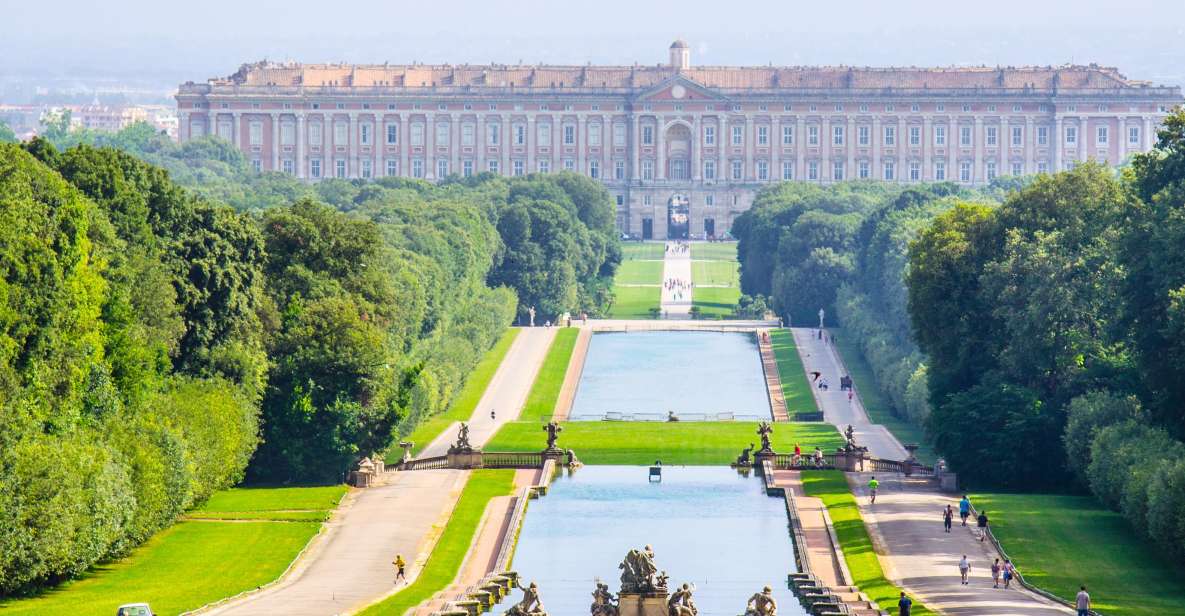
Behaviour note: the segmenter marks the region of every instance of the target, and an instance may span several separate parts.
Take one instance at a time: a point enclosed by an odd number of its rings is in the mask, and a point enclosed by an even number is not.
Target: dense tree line
[[[608,282],[619,260],[610,197],[596,182],[570,174],[508,179],[484,176],[433,184],[414,180],[326,181],[313,187],[277,174],[253,174],[231,146],[215,138],[176,146],[139,126],[112,135],[52,134],[67,150],[41,139],[0,150],[0,530],[0,595],[31,589],[77,574],[97,561],[123,554],[215,491],[246,478],[271,482],[335,481],[362,456],[382,451],[421,420],[446,408],[472,368],[512,320],[530,304],[548,319],[566,311],[597,312],[609,303]]]

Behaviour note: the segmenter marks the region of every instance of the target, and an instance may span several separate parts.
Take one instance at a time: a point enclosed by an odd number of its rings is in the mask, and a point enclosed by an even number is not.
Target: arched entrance
[[[686,195],[678,194],[674,194],[670,199],[668,203],[668,214],[667,239],[689,239],[689,200]]]
[[[671,180],[688,180],[691,176],[691,159],[692,137],[690,129],[685,124],[676,124],[667,129],[665,137],[667,178]]]

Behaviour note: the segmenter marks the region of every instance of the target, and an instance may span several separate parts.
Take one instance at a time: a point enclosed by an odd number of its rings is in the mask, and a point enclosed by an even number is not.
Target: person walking
[[[871,499],[869,504],[875,504],[879,483],[873,475],[868,484],[870,492]]]
[[[944,509],[943,513],[944,533],[950,533],[952,528],[953,518],[953,509],[950,504],[947,504],[946,508]]]
[[[496,421],[496,410],[491,408],[490,417],[492,421]]]
[[[1081,585],[1076,597],[1076,602],[1077,616],[1088,616],[1090,611],[1090,605],[1091,599],[1088,593],[1085,585]]]
[[[797,442],[794,447],[794,452],[792,462],[792,466],[799,466],[801,462],[801,447]]]
[[[1005,560],[1003,569],[1004,589],[1009,589],[1011,581],[1015,573],[1014,567],[1010,560]]]
[[[961,585],[968,585],[968,577],[971,566],[966,555],[964,554],[958,564],[961,577]]]
[[[395,583],[397,584],[401,579],[406,583],[405,567],[406,563],[401,554],[397,554],[393,562],[392,563],[396,570]]]
[[[985,510],[980,512],[977,518],[977,524],[979,535],[979,539],[982,543],[986,538],[986,534],[988,530],[989,520]]]
[[[970,507],[971,505],[968,497],[965,494],[959,502],[959,511],[962,522],[962,526],[967,526],[967,519],[970,514]]]
[[[900,598],[898,604],[900,616],[910,616],[911,613],[912,603],[911,599],[902,591],[900,594]]]
[[[998,588],[999,584],[1002,567],[1000,563],[1000,559],[997,557],[991,567],[991,572],[993,580],[993,588]]]
[[[816,468],[822,468],[825,462],[823,453],[817,445],[813,455]]]

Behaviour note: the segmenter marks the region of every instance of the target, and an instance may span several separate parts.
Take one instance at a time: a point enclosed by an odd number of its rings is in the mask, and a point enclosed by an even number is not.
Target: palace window
[[[997,110],[997,106],[993,104],[992,105],[988,105],[987,111],[991,113],[995,113]]]
[[[858,127],[858,145],[863,146],[868,146],[870,142],[870,127],[866,125],[862,125]]]
[[[784,112],[789,112],[793,110],[793,106],[789,104],[785,104],[787,105],[784,105]]]
[[[1022,105],[1018,104],[1014,104],[1012,110],[1013,112],[1017,113],[1022,112]]]
[[[1011,165],[1011,175],[1015,176],[1019,176],[1023,175],[1023,167],[1022,163],[1018,162],[1013,162]]]
[[[962,105],[962,112],[967,113],[971,112],[971,106],[967,104],[963,104],[965,105]]]
[[[920,107],[918,104],[914,104],[912,105],[911,106],[911,112],[916,113],[920,111]]]
[[[546,159],[539,159],[537,162],[537,172],[542,173],[549,173],[551,169],[550,166],[550,160]]]
[[[759,146],[767,146],[769,143],[769,127],[763,125],[757,127],[757,142]]]
[[[294,162],[290,159],[284,159],[282,162],[282,168],[283,172],[290,175],[294,173]]]
[[[486,124],[486,146],[497,146],[500,142],[500,124],[495,122]]]
[[[832,180],[835,181],[842,181],[844,177],[845,166],[843,161],[833,161]]]
[[[895,146],[896,126],[884,126],[883,145],[888,146]]]
[[[794,163],[791,161],[782,161],[782,180],[794,180]]]
[[[743,179],[743,161],[739,160],[731,160],[731,180],[738,181]]]
[[[575,160],[570,158],[565,158],[562,162],[564,171],[575,171]]]
[[[833,126],[833,145],[844,145],[845,130],[845,126]]]
[[[537,136],[536,147],[541,146],[551,146],[551,127],[550,123],[541,123],[537,125]]]
[[[1140,142],[1140,127],[1128,127],[1128,140],[1129,144],[1138,145]]]
[[[319,158],[310,159],[310,177],[315,178],[319,178],[322,176],[321,161]]]
[[[643,160],[641,166],[642,176],[642,180],[649,181],[654,179],[654,160]]]
[[[819,180],[819,165],[818,161],[811,160],[808,164],[808,180],[816,181]]]
[[[284,122],[280,124],[280,139],[281,145],[288,146],[294,145],[295,131],[295,125],[291,122]]]
[[[449,145],[450,139],[450,125],[446,122],[438,122],[435,126],[435,146],[445,146]]]
[[[946,126],[934,126],[935,141],[935,145],[942,146],[946,145]]]
[[[519,146],[525,145],[526,141],[526,125],[520,123],[513,126],[513,141],[514,145]]]
[[[910,181],[920,181],[921,177],[921,164],[916,161],[911,161],[909,164],[909,177]]]
[[[945,112],[945,105],[943,104],[939,104],[937,105],[936,106],[935,111],[940,113]]]
[[[794,141],[794,126],[782,126],[782,145],[786,146],[793,145]]]
[[[562,127],[563,131],[563,145],[575,145],[575,138],[576,126],[569,124],[567,124]]]
[[[462,173],[463,177],[472,177],[474,169],[474,165],[473,160],[469,159],[462,160]]]
[[[869,106],[865,104],[859,106],[859,111],[862,113],[867,113],[869,110]]]
[[[424,146],[424,124],[419,122],[411,123],[410,130],[410,137],[411,145],[416,146]]]
[[[935,181],[946,181],[946,166],[944,162],[940,161],[935,163],[934,176]]]
[[[648,125],[642,127],[642,145],[654,145],[654,127]]]
[[[512,166],[514,176],[523,176],[525,169],[525,165],[524,160],[518,159],[513,161]]]
[[[961,126],[960,129],[960,145],[965,147],[972,146],[972,127],[968,126]]]
[[[845,109],[844,108],[842,104],[835,104],[834,107],[834,111],[837,112],[841,112]]]
[[[885,112],[891,113],[895,111],[895,109],[894,105],[890,104],[886,105],[885,106]]]
[[[391,177],[398,176],[399,172],[399,160],[394,158],[386,160],[386,176]]]
[[[866,160],[862,160],[858,162],[858,177],[861,179],[868,179],[870,175],[870,163]]]
[[[711,146],[715,145],[715,137],[716,127],[712,125],[705,125],[704,128],[704,145]]]
[[[615,124],[613,127],[613,141],[615,146],[624,146],[626,143],[626,126],[623,124]]]
[[[449,160],[442,158],[437,160],[436,179],[442,179],[448,176],[450,172]]]
[[[600,165],[600,161],[595,159],[589,161],[589,176],[594,179],[598,179],[600,177],[600,173],[599,169]]]
[[[262,123],[257,121],[249,122],[249,143],[253,146],[260,146],[262,143]]]
[[[334,126],[334,145],[345,145],[349,143],[349,136],[348,132],[349,128],[348,124],[344,122],[336,122]]]
[[[1037,144],[1043,146],[1048,145],[1048,127],[1044,126],[1038,126],[1037,129]]]
[[[1109,127],[1105,126],[1099,126],[1096,130],[1096,143],[1099,145],[1107,145],[1109,141]]]
[[[969,183],[972,181],[972,167],[970,162],[964,161],[960,162],[959,171],[959,176],[960,182]]]
[[[1019,147],[1023,145],[1023,127],[1019,126],[1013,126],[1011,129],[1011,143],[1013,147]]]
[[[415,178],[424,178],[424,161],[419,158],[412,160],[412,176]]]
[[[496,159],[491,159],[487,161],[487,169],[489,173],[495,174],[499,174],[500,170],[500,161]]]
[[[1077,127],[1071,126],[1066,126],[1065,129],[1065,143],[1069,145],[1073,145],[1077,143]]]
[[[593,146],[601,146],[602,124],[590,124],[588,127],[588,145]]]
[[[1038,173],[1044,174],[1048,173],[1048,169],[1049,169],[1047,161],[1039,161],[1038,164]]]
[[[883,179],[887,181],[891,181],[895,180],[895,165],[894,161],[884,161],[883,166]]]
[[[808,127],[808,144],[814,146],[819,145],[819,127],[816,125],[812,125]]]
[[[365,124],[359,124],[359,130],[360,144],[365,145],[371,145],[371,139],[372,133],[371,124],[367,123]]]
[[[372,177],[373,171],[372,164],[372,160],[368,159],[363,159],[361,162],[361,177],[368,179]]]
[[[997,175],[997,163],[994,161],[988,161],[986,164],[986,168],[985,179],[989,182],[995,179]]]
[[[813,104],[809,106],[809,111],[812,113],[817,112],[817,105],[813,105]]]
[[[715,161],[711,160],[705,160],[703,168],[703,175],[705,180],[716,180],[716,165]]]
[[[758,160],[756,163],[757,179],[760,181],[769,181],[769,163],[765,160]]]
[[[347,162],[343,159],[335,159],[335,178],[347,178]]]
[[[743,144],[743,126],[737,125],[733,125],[731,128],[731,144],[734,146],[739,146]]]
[[[386,127],[386,143],[389,145],[394,145],[398,143],[399,125],[397,124],[388,124]]]
[[[467,122],[462,124],[461,139],[461,145],[466,146],[473,146],[475,143],[475,126],[471,123]]]
[[[998,145],[998,127],[994,126],[987,126],[986,129],[986,146],[993,147]]]
[[[709,194],[705,196],[705,205],[711,207],[715,205],[714,199],[714,195]]]
[[[625,161],[619,159],[614,161],[614,180],[625,180]]]
[[[917,126],[911,126],[909,129],[909,144],[912,146],[919,146],[921,142],[921,128]]]

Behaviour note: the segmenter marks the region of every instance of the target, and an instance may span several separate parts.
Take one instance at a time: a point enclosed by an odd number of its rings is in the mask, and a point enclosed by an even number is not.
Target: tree
[[[0,143],[16,143],[18,140],[16,134],[4,121],[0,121]]]

